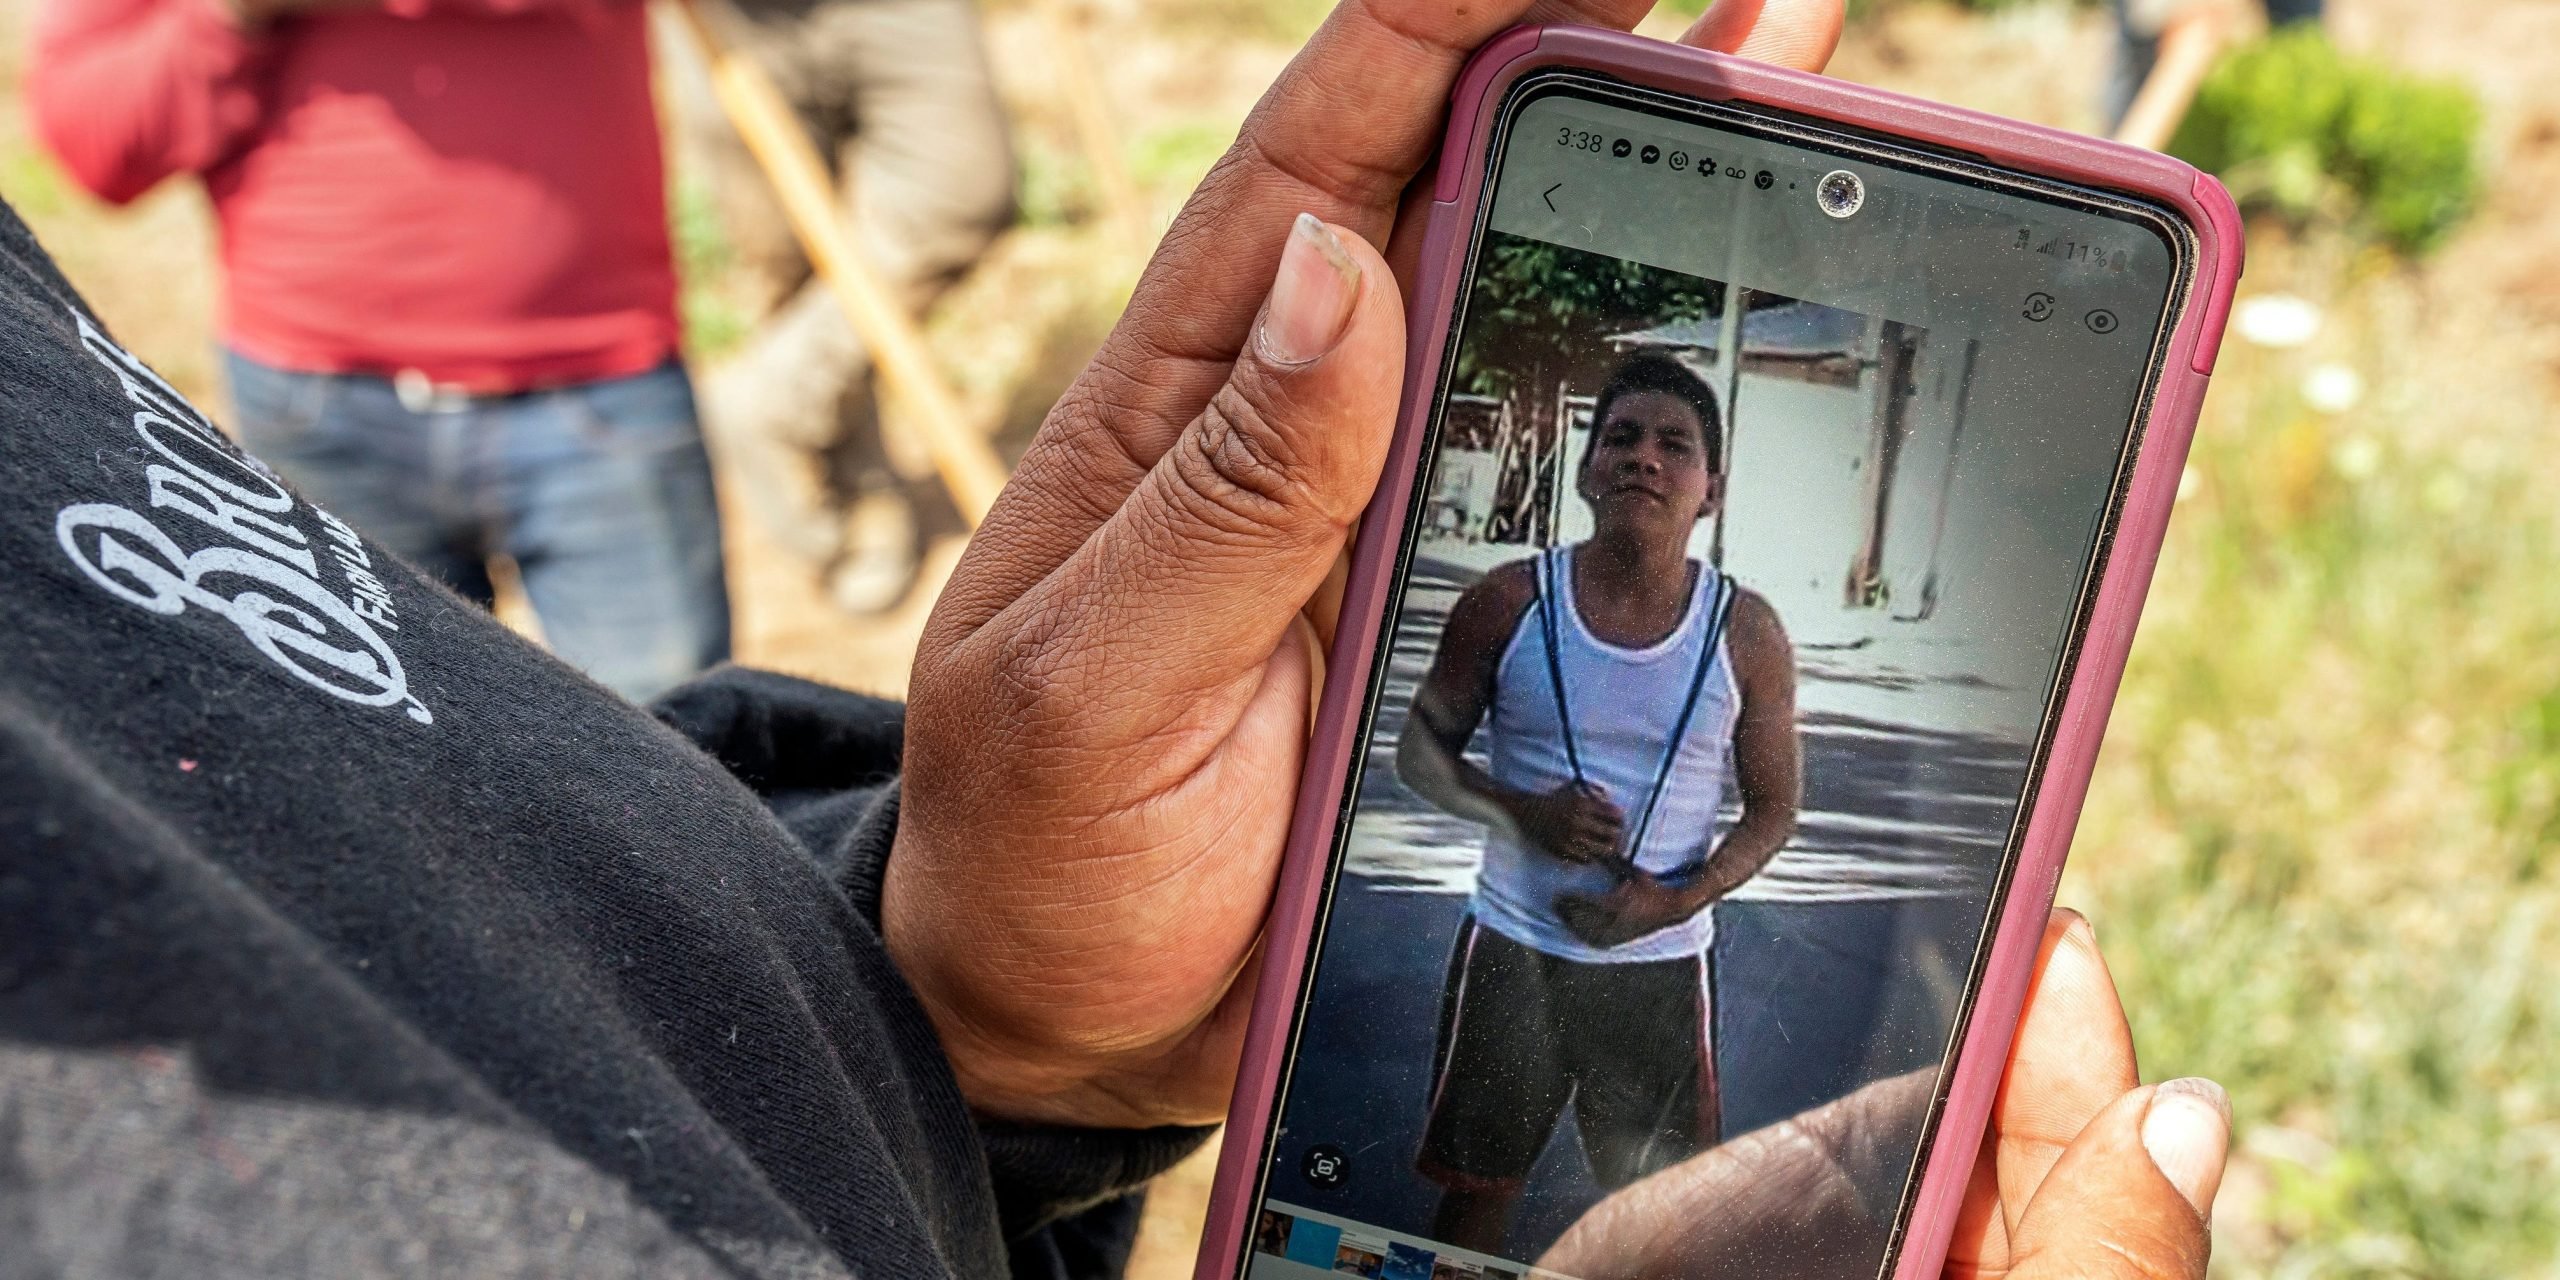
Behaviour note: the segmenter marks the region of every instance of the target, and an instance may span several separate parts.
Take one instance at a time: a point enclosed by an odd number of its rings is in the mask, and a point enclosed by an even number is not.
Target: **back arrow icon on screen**
[[[1546,190],[1542,195],[1551,211],[1558,211],[1554,203],[1552,197],[1555,192],[1561,189],[1562,183],[1559,182]]]

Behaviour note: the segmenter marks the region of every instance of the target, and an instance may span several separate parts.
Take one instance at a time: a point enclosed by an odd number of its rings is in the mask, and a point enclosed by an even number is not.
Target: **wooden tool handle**
[[[917,324],[890,287],[860,254],[838,210],[826,165],[796,115],[759,63],[729,48],[701,9],[704,0],[674,0],[674,7],[702,50],[716,97],[771,184],[816,273],[828,285],[894,391],[922,421],[924,443],[961,513],[973,527],[982,520],[1009,476],[1006,469],[936,365]]]

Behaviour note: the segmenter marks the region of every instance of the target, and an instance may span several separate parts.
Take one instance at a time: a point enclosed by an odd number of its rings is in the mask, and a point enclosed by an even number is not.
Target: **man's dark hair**
[[[1592,416],[1593,446],[1585,450],[1582,461],[1586,468],[1596,449],[1599,434],[1615,401],[1625,395],[1648,392],[1666,393],[1677,397],[1692,408],[1700,424],[1700,442],[1709,474],[1720,474],[1723,461],[1721,447],[1721,413],[1715,396],[1709,385],[1686,366],[1663,354],[1645,353],[1634,356],[1616,370],[1598,394]]]

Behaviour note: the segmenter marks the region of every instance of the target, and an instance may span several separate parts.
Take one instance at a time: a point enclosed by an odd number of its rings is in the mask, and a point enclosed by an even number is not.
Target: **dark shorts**
[[[1711,1036],[1711,965],[1706,957],[1601,965],[1549,956],[1484,928],[1470,915],[1461,927],[1448,970],[1433,1066],[1430,1114],[1417,1167],[1426,1177],[1456,1190],[1516,1187],[1526,1179],[1570,1103],[1595,1177],[1603,1187],[1617,1188],[1715,1144],[1720,1135]]]

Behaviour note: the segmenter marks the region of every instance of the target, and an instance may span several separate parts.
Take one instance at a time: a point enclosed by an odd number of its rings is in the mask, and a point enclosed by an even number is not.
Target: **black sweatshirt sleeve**
[[[778,674],[729,665],[665,694],[652,712],[706,751],[765,800],[873,924],[879,925],[883,877],[896,829],[904,705]],[[1179,1126],[1137,1131],[1080,1130],[1017,1125],[981,1118],[979,1128],[1017,1278],[1118,1275],[1135,1240],[1138,1192],[1150,1181],[1201,1145],[1211,1130]]]
[[[1157,1134],[982,1134],[876,929],[883,867],[896,825],[900,708],[756,672],[723,671],[673,697],[655,721],[510,632],[249,457],[101,326],[0,203],[0,434],[10,442],[0,510],[0,994],[0,1269],[231,1277],[408,1275],[427,1257],[459,1275],[682,1274],[753,1280],[961,1280],[1112,1275],[1121,1269],[1135,1213],[1127,1194],[1179,1151]]]
[[[880,896],[888,849],[895,832],[904,717],[904,704],[780,674],[731,665],[719,667],[663,695],[651,708],[653,714],[708,753],[764,800],[876,928],[880,919]]]

